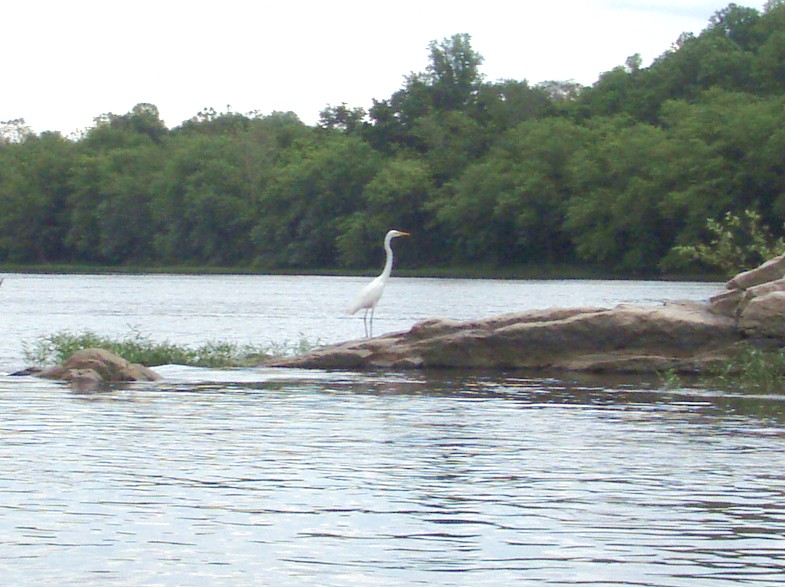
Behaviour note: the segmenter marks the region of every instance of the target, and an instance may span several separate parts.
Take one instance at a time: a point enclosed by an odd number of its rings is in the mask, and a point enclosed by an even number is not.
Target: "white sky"
[[[395,0],[383,2],[348,0],[207,1],[199,0],[14,0],[1,5],[0,52],[0,122],[23,117],[35,132],[54,129],[67,134],[92,126],[94,118],[104,113],[126,114],[139,102],[155,103],[168,127],[175,127],[206,107],[242,112],[294,111],[306,124],[314,124],[323,108],[345,102],[351,107],[370,107],[373,99],[386,99],[403,86],[406,74],[424,71],[428,63],[428,44],[463,32],[471,35],[473,49],[485,58],[481,70],[488,82],[503,79],[526,80],[533,84],[547,80],[572,80],[590,86],[602,73],[624,63],[628,56],[640,52],[645,67],[667,50],[682,32],[701,33],[711,16],[730,2],[722,0]],[[762,10],[765,0],[740,0],[738,4]]]

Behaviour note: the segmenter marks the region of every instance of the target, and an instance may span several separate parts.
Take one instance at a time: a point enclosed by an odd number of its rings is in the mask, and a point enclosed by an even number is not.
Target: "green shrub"
[[[696,262],[719,270],[729,277],[735,274],[755,267],[764,261],[781,254],[785,251],[785,240],[773,236],[768,227],[762,223],[762,215],[754,210],[745,210],[740,217],[728,211],[722,220],[708,219],[706,228],[710,236],[710,242],[689,246],[676,246],[664,265],[669,266],[685,265]]]
[[[657,372],[659,389],[668,390],[694,385],[705,388],[712,388],[738,392],[769,393],[785,393],[785,348],[759,348],[746,343],[740,345],[737,350],[723,368],[713,372],[684,377],[672,369]]]
[[[767,392],[785,392],[785,354],[782,349],[763,349],[744,345],[722,373],[717,376],[717,384],[721,387],[744,391]]]

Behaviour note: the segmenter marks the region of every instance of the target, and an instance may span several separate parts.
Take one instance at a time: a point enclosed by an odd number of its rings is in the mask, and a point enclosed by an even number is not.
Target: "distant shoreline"
[[[413,269],[395,268],[393,277],[474,279],[547,280],[579,279],[596,280],[698,281],[703,282],[725,281],[725,276],[710,273],[670,274],[624,274],[593,267],[564,265],[544,265],[534,266],[527,265],[497,268],[479,266],[457,267],[419,268]],[[267,275],[366,276],[378,274],[379,268],[359,269],[335,268],[310,269],[300,268],[274,268],[195,266],[174,265],[170,266],[123,266],[72,264],[0,264],[0,274],[18,273],[25,274],[123,274],[229,275]]]

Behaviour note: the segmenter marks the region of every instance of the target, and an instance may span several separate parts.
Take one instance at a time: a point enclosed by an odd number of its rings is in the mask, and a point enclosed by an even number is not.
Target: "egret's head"
[[[392,229],[394,230],[390,230],[387,234],[387,237],[392,238],[394,238],[404,236],[410,236],[410,233],[397,230]]]

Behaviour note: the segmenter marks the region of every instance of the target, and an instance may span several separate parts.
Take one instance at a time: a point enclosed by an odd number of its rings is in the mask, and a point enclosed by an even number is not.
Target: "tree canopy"
[[[56,132],[32,133],[22,119],[0,122],[0,263],[90,263],[107,265],[186,264],[282,269],[361,268],[379,264],[381,235],[392,226],[415,234],[400,262],[408,267],[463,266],[509,267],[544,264],[580,264],[628,275],[709,268],[698,258],[677,252],[709,243],[723,219],[753,214],[776,240],[785,234],[785,1],[770,0],[763,11],[731,4],[715,13],[701,35],[684,35],[647,68],[635,54],[585,88],[569,81],[487,81],[481,73],[482,59],[466,33],[430,43],[427,70],[406,76],[401,89],[365,109],[345,104],[325,106],[317,126],[304,125],[293,113],[244,114],[206,109],[174,129],[167,129],[154,105],[141,103],[125,114],[103,114],[79,137],[64,138]]]

